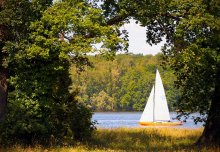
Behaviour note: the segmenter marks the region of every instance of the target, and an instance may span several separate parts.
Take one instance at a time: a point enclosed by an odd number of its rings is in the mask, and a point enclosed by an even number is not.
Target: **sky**
[[[121,29],[126,29],[129,33],[129,52],[133,53],[134,54],[144,54],[142,55],[150,54],[154,55],[160,52],[161,52],[161,46],[164,44],[162,43],[155,45],[151,46],[146,43],[146,28],[139,25],[135,23],[135,20],[130,20],[130,22],[129,24],[125,24]]]

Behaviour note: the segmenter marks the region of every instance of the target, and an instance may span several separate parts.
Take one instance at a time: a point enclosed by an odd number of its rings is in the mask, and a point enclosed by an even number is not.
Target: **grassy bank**
[[[172,151],[202,151],[206,152],[208,151],[212,152],[216,152],[220,151],[220,147],[200,147],[192,146],[201,134],[203,129],[185,129],[163,128],[154,129],[150,128],[131,128],[133,129],[125,128],[120,129],[98,129],[94,134],[92,140],[85,144],[77,144],[72,147],[54,147],[46,148],[38,146],[34,147],[29,147],[23,148],[20,146],[15,146],[8,148],[1,148],[0,151],[15,152],[13,151],[20,152],[36,152],[40,151],[44,152],[48,151],[57,152],[85,152],[89,151],[106,152],[120,152],[127,151],[125,152],[142,151]]]

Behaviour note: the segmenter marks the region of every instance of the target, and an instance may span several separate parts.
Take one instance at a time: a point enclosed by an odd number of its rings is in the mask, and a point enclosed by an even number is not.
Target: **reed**
[[[203,146],[199,147],[193,145],[201,134],[203,129],[187,129],[165,128],[119,128],[117,129],[98,129],[93,135],[92,139],[86,143],[78,143],[74,146],[68,147],[60,147],[56,146],[47,148],[39,146],[31,147],[27,147],[25,148],[21,146],[17,145],[10,147],[5,148],[1,148],[0,151],[15,152],[40,152],[38,151],[47,152],[89,152],[87,151],[96,152],[126,152],[145,151],[149,152],[154,151],[165,151],[169,152],[171,151],[186,152],[184,151],[195,152],[199,151],[204,152],[216,152],[220,151],[220,147],[211,146],[207,147]]]

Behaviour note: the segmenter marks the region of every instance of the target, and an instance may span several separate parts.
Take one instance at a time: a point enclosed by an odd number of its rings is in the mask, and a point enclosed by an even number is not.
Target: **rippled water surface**
[[[142,113],[140,112],[97,112],[93,114],[92,120],[97,122],[99,124],[96,124],[97,128],[111,128],[128,127],[143,127],[138,124],[138,122],[140,118]],[[203,127],[202,123],[198,123],[197,126],[192,119],[193,118],[189,118],[183,125],[179,126],[174,126],[177,128],[198,128]],[[177,114],[173,112],[170,113],[171,118],[175,118]],[[197,116],[198,114],[196,113],[191,116]]]

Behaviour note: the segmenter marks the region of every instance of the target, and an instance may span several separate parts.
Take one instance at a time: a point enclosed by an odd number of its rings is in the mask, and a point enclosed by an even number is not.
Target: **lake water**
[[[97,112],[93,114],[92,120],[97,122],[96,127],[99,128],[112,128],[129,127],[140,127],[142,128],[147,126],[140,126],[138,123],[142,113],[140,112]],[[179,128],[200,128],[204,126],[202,125],[204,124],[200,123],[195,124],[191,117],[191,118],[186,121],[183,125],[179,126],[174,126],[172,127]],[[170,113],[171,119],[176,117],[177,114],[173,112]],[[191,116],[196,116],[199,114],[197,113],[193,114]]]

